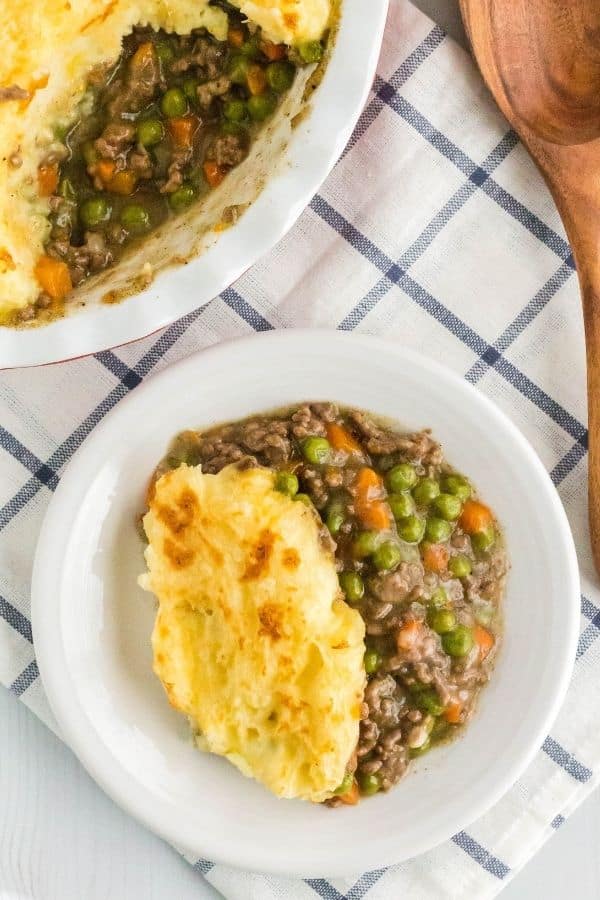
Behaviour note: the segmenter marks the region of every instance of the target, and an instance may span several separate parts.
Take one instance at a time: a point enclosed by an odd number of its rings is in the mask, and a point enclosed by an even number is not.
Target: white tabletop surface
[[[219,895],[171,849],[119,810],[88,777],[70,751],[15,698],[0,687],[0,900],[165,900],[205,900]],[[600,895],[600,792],[596,792],[567,822],[502,893],[503,900],[529,900],[533,897],[556,900],[569,896],[582,900],[596,900]],[[415,0],[417,5],[460,40],[464,40],[455,0]]]

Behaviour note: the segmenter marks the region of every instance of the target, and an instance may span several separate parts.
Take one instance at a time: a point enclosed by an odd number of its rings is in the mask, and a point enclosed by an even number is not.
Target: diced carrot
[[[443,714],[446,721],[450,724],[459,724],[461,719],[462,709],[462,705],[457,701],[449,703]]]
[[[245,40],[245,36],[244,31],[241,27],[234,26],[229,28],[227,37],[229,45],[236,48],[241,47]]]
[[[363,452],[359,444],[346,428],[336,423],[327,424],[327,436],[331,445],[337,450],[344,451],[351,454],[355,453],[362,454]]]
[[[286,48],[284,44],[277,44],[264,40],[260,44],[260,48],[263,54],[271,61],[275,61],[283,59],[286,54]]]
[[[214,188],[220,184],[225,176],[226,170],[214,161],[210,160],[205,160],[203,167],[204,174],[209,185]]]
[[[473,629],[473,636],[479,648],[480,653],[480,657],[483,661],[494,646],[494,637],[489,631],[480,625],[476,624]]]
[[[345,794],[339,795],[339,799],[345,804],[350,805],[354,805],[358,804],[360,795],[358,785],[356,781],[354,781],[352,786],[349,791]]]
[[[449,556],[449,552],[447,547],[441,544],[427,544],[423,546],[422,555],[423,565],[428,571],[438,573],[444,572],[447,568]]]
[[[371,503],[367,510],[366,508],[361,517],[364,524],[373,529],[378,530],[384,530],[388,528],[390,524],[390,515],[389,506],[382,500],[376,500]]]
[[[422,624],[416,620],[408,620],[399,630],[396,637],[396,641],[398,649],[408,651],[414,648],[421,635],[422,629]]]
[[[41,196],[46,197],[54,194],[58,185],[58,163],[46,164],[38,166],[38,182],[39,192]]]
[[[121,195],[127,196],[133,193],[135,189],[137,181],[136,175],[131,170],[123,170],[125,171],[116,172],[112,178],[107,182],[106,186],[110,192]]]
[[[150,42],[145,42],[140,45],[135,52],[131,60],[131,65],[136,68],[141,67],[148,63],[149,60],[153,58],[156,52],[153,43],[149,41]]]
[[[94,164],[94,174],[98,176],[105,185],[109,182],[115,173],[116,166],[115,162],[111,160],[102,159]]]
[[[175,146],[185,148],[191,147],[194,135],[198,127],[198,119],[194,116],[185,116],[183,117],[174,117],[169,120],[168,127]]]
[[[473,500],[467,500],[463,507],[459,522],[465,532],[469,534],[475,534],[483,531],[493,522],[493,517],[489,508],[480,502]]]
[[[364,525],[371,529],[382,530],[389,528],[391,521],[391,512],[388,505],[381,497],[383,486],[381,477],[372,469],[364,466],[359,472],[355,480],[355,508],[358,516]]]
[[[37,262],[35,269],[35,275],[42,289],[55,301],[60,301],[67,295],[72,288],[72,282],[68,266],[64,261],[58,260],[48,256],[42,256]]]
[[[246,78],[248,88],[251,94],[256,95],[264,93],[267,85],[266,75],[264,70],[261,66],[254,64],[248,67]]]
[[[364,467],[359,470],[355,483],[357,490],[366,500],[372,499],[374,494],[380,492],[382,487],[382,481],[381,476],[370,467]]]

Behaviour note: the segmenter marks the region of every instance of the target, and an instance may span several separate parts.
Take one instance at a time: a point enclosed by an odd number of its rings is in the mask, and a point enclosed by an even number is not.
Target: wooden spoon
[[[589,474],[588,488],[590,535],[596,570],[600,570],[600,0],[460,0],[463,20],[482,74],[502,111],[521,138],[544,176],[563,220],[574,255],[581,289],[587,349]]]

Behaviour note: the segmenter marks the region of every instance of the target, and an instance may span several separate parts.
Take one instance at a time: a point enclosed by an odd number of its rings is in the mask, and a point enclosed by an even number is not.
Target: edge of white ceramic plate
[[[550,730],[566,695],[574,664],[579,631],[579,574],[575,546],[564,508],[546,470],[530,444],[508,417],[487,397],[452,371],[427,357],[376,337],[317,329],[292,329],[264,333],[220,343],[183,359],[150,378],[127,397],[92,432],[99,436],[120,418],[126,423],[129,407],[157,381],[172,381],[174,389],[186,368],[192,369],[198,355],[206,360],[232,353],[232,344],[242,348],[251,343],[267,350],[269,344],[289,344],[290,352],[297,351],[303,342],[311,343],[312,350],[319,341],[354,342],[373,354],[387,352],[414,363],[443,379],[448,390],[452,390],[459,409],[460,395],[486,412],[524,456],[543,484],[563,546],[565,583],[574,602],[566,605],[563,637],[557,662],[554,690],[543,711],[538,710],[538,723],[528,745],[499,778],[495,788],[448,827],[435,827],[414,851],[400,859],[376,846],[361,860],[360,871],[371,870],[395,864],[427,851],[449,839],[488,811],[510,788],[530,764]],[[102,751],[92,736],[85,733],[86,713],[73,704],[73,695],[69,693],[69,673],[62,654],[62,637],[56,607],[58,600],[49,595],[49,573],[53,573],[55,560],[60,553],[59,524],[70,511],[74,514],[78,506],[79,469],[85,469],[87,440],[74,455],[50,503],[39,537],[32,575],[32,620],[37,661],[48,700],[66,741],[95,780],[114,801],[145,826],[182,850],[205,856],[216,862],[256,871],[256,862],[249,850],[238,847],[234,859],[221,844],[213,844],[211,835],[201,835],[202,850],[191,846],[179,823],[160,824],[153,818],[151,802],[134,803],[127,779],[108,774],[102,762]],[[348,874],[347,863],[331,864],[326,871],[299,863],[294,872],[276,856],[261,870],[281,875],[293,874],[303,877],[341,877]]]
[[[236,226],[223,233],[212,247],[187,265],[162,271],[148,289],[116,305],[99,305],[82,310],[43,327],[23,330],[0,328],[0,369],[52,363],[83,356],[140,339],[205,305],[241,276],[247,269],[272,249],[298,219],[341,155],[369,95],[378,61],[388,9],[388,0],[343,0],[339,32],[323,79],[310,103],[310,112],[295,129],[281,163],[257,199]]]

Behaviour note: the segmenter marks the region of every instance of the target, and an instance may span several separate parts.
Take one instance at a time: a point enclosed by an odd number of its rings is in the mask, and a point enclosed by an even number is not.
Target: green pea
[[[128,204],[122,210],[120,216],[121,223],[128,231],[136,233],[141,233],[150,228],[151,224],[150,216],[147,210],[139,204]]]
[[[308,437],[302,443],[302,452],[306,460],[310,463],[318,465],[326,463],[330,457],[331,449],[330,445],[327,439],[320,437]]]
[[[387,483],[391,492],[396,493],[400,493],[412,489],[415,485],[418,477],[414,467],[408,463],[400,463],[392,468],[388,473],[387,478]]]
[[[246,103],[243,100],[237,99],[226,102],[223,108],[223,113],[226,119],[233,122],[241,122],[247,118],[248,112]]]
[[[180,117],[185,115],[188,110],[188,101],[182,89],[177,87],[172,87],[166,91],[161,100],[161,109],[164,115],[170,118]]]
[[[197,89],[199,82],[195,78],[189,77],[184,80],[182,85],[183,91],[187,99],[193,104],[197,103],[198,98]]]
[[[452,474],[445,476],[442,480],[442,488],[444,492],[458,497],[463,503],[470,498],[472,492],[471,487],[467,480],[461,476]]]
[[[266,69],[266,76],[269,86],[277,93],[283,93],[290,88],[294,80],[295,74],[295,68],[293,64],[285,60],[279,60],[269,64]]]
[[[67,136],[71,127],[71,126],[65,123],[57,123],[53,128],[53,133],[55,138],[62,143],[64,143]]]
[[[59,195],[65,199],[65,200],[74,201],[76,200],[76,193],[75,188],[72,182],[67,176],[61,179],[58,190]]]
[[[411,515],[415,512],[415,504],[412,496],[408,493],[400,493],[396,494],[390,494],[388,498],[388,502],[394,517],[397,520],[405,518]]]
[[[425,506],[431,503],[440,493],[440,488],[438,482],[430,478],[423,478],[418,482],[413,491],[414,498],[417,504]]]
[[[363,581],[360,575],[354,572],[342,572],[339,577],[340,585],[345,594],[348,601],[352,603],[357,603],[362,599],[365,590]]]
[[[338,534],[345,520],[344,512],[337,508],[333,508],[327,513],[325,523],[331,534]]]
[[[272,93],[267,92],[251,96],[247,102],[249,114],[254,121],[263,121],[274,112],[277,104],[276,96]]]
[[[168,66],[175,56],[174,51],[171,45],[164,41],[155,42],[155,50],[158,58],[163,66]]]
[[[471,544],[474,551],[479,553],[483,553],[489,550],[496,540],[496,533],[494,527],[491,525],[482,531],[471,535]]]
[[[354,775],[350,772],[346,772],[342,781],[339,786],[335,789],[334,794],[337,795],[343,795],[349,792],[353,786],[354,780]]]
[[[439,516],[443,519],[452,521],[457,519],[460,515],[462,508],[462,504],[460,499],[452,494],[440,493],[433,501],[433,506]]]
[[[431,735],[431,741],[441,741],[446,736],[447,736],[452,726],[443,718],[438,718],[435,723],[432,730]]]
[[[364,666],[366,674],[372,674],[376,672],[381,664],[382,660],[381,655],[375,650],[367,650],[364,655]]]
[[[156,146],[164,137],[164,130],[162,122],[158,119],[147,119],[139,122],[137,126],[137,139],[140,144],[145,147]]]
[[[304,63],[309,64],[319,62],[323,55],[323,47],[319,41],[314,40],[312,41],[308,41],[298,46],[298,51],[300,56]]]
[[[302,503],[307,506],[311,507],[313,506],[312,501],[308,494],[300,492],[296,494],[293,499]]]
[[[416,702],[420,709],[434,716],[440,716],[443,712],[445,708],[441,702],[437,692],[434,688],[426,688],[418,693],[416,696]]]
[[[380,790],[381,786],[379,777],[375,774],[366,774],[360,776],[359,783],[361,793],[366,796],[374,795]]]
[[[230,58],[228,66],[228,74],[231,81],[235,84],[245,86],[247,82],[247,76],[249,64],[248,60],[237,53]]]
[[[244,57],[251,60],[258,58],[260,54],[260,49],[258,36],[254,35],[244,42],[239,49],[239,53]]]
[[[434,609],[429,612],[428,619],[429,624],[434,631],[441,635],[452,631],[456,626],[457,622],[455,614],[450,609]]]
[[[447,541],[450,537],[453,529],[451,524],[442,518],[432,517],[427,520],[425,532],[425,536],[427,540],[433,543],[438,543]]]
[[[459,625],[452,631],[447,633],[442,636],[442,645],[444,650],[449,656],[456,657],[462,657],[469,653],[474,644],[474,639],[471,630],[467,627],[463,625]]]
[[[196,193],[192,185],[183,183],[184,184],[172,193],[169,195],[169,203],[171,207],[175,212],[179,212],[189,206],[195,200]]]
[[[80,205],[80,214],[81,220],[84,226],[91,229],[96,228],[107,222],[110,218],[111,214],[111,207],[106,198],[98,196],[87,199]]]
[[[226,120],[221,123],[220,128],[221,132],[225,134],[231,134],[237,136],[247,146],[249,143],[248,131],[239,123]]]
[[[431,740],[429,737],[420,747],[410,748],[409,753],[409,758],[415,758],[421,756],[429,750],[431,746]]]
[[[448,569],[452,575],[453,575],[457,578],[463,578],[469,576],[472,570],[472,564],[470,559],[466,556],[462,554],[458,554],[458,555],[451,557],[448,562]]]
[[[81,149],[84,160],[86,165],[90,166],[98,161],[98,154],[95,148],[93,141],[90,140],[83,143]]]
[[[432,594],[428,601],[428,603],[432,608],[436,609],[440,609],[446,606],[448,602],[448,597],[446,592],[443,587],[438,587]]]
[[[364,531],[357,534],[352,544],[353,554],[356,558],[364,558],[374,553],[379,545],[380,541],[380,536],[378,532],[374,531]]]
[[[414,514],[400,520],[397,524],[397,528],[400,538],[408,543],[419,543],[423,537],[425,526],[423,520]]]
[[[378,571],[388,571],[396,568],[401,561],[402,555],[398,544],[393,541],[388,540],[383,542],[377,549],[373,555],[373,564]]]
[[[298,493],[299,487],[299,482],[297,477],[293,472],[281,471],[276,475],[275,482],[275,488],[277,491],[292,497]]]

